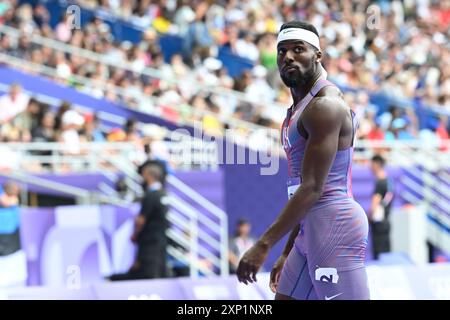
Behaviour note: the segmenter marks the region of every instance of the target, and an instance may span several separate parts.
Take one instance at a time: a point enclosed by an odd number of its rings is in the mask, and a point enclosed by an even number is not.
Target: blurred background
[[[239,257],[267,227],[286,203],[287,162],[279,143],[279,130],[292,97],[279,78],[276,61],[276,35],[282,23],[295,19],[311,22],[320,33],[328,79],[338,85],[359,121],[353,168],[353,195],[370,216],[371,228],[367,258],[370,290],[373,299],[450,299],[450,144],[449,140],[450,88],[450,1],[416,0],[373,1],[243,0],[219,1],[189,0],[102,0],[68,1],[0,1],[0,281],[0,299],[60,298],[65,299],[272,299],[267,275],[281,251],[282,242],[273,249],[256,285],[245,287],[232,275]],[[164,272],[152,280],[110,281],[113,274],[130,274],[140,242],[130,239],[149,185],[139,168],[152,160],[164,167],[163,187],[167,195],[160,202],[168,207],[164,236]],[[276,174],[261,175],[268,162],[249,160],[257,153],[266,152],[278,167]],[[247,157],[243,164],[237,161],[239,151]]]

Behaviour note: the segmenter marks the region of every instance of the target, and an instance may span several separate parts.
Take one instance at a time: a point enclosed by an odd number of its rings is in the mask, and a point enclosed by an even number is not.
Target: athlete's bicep
[[[302,176],[302,184],[309,186],[316,191],[321,192],[336,155],[338,148],[340,131],[342,120],[342,115],[330,99],[325,98],[321,98],[304,118],[303,124],[308,133],[308,138],[303,160],[301,176]]]

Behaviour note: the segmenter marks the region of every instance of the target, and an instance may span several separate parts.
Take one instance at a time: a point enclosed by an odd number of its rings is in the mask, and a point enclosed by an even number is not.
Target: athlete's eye
[[[279,48],[278,51],[278,55],[282,55],[286,53],[286,49],[282,48]]]
[[[295,53],[299,53],[303,52],[303,48],[301,47],[295,47],[294,50]]]

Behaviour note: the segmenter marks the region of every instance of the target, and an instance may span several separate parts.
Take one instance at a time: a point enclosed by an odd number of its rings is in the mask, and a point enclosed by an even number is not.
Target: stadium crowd
[[[97,16],[80,30],[72,30],[70,16],[64,15],[54,30],[49,26],[50,14],[42,3],[33,7],[14,0],[2,3],[0,10],[0,23],[21,29],[25,33],[18,39],[2,34],[0,41],[0,51],[38,64],[55,68],[58,80],[95,96],[152,112],[167,118],[202,121],[205,129],[214,133],[223,131],[225,120],[231,117],[278,129],[285,109],[291,102],[287,89],[279,79],[276,61],[276,34],[282,22],[295,19],[307,20],[316,26],[321,37],[321,46],[325,54],[324,63],[330,79],[341,86],[356,89],[345,93],[345,99],[358,115],[361,125],[359,131],[360,138],[387,140],[422,138],[432,141],[448,138],[448,120],[446,116],[438,117],[434,123],[421,131],[414,110],[393,106],[386,112],[380,114],[378,106],[370,103],[368,92],[380,92],[399,98],[419,98],[425,105],[444,111],[450,111],[450,1],[375,1],[246,0],[238,1],[170,0],[164,1],[104,0],[100,1],[88,0],[74,1],[84,7],[107,11],[146,29],[139,45],[114,39],[111,28]],[[102,54],[104,62],[97,62],[72,54],[67,54],[30,42],[34,33]],[[216,57],[218,47],[227,47],[233,53],[253,61],[255,65],[253,69],[244,71],[239,77],[231,78],[223,64]],[[177,34],[183,37],[183,53],[174,55],[169,64],[164,61],[158,39],[163,34]],[[234,96],[211,93],[201,90],[201,85],[210,85],[243,92],[247,101],[242,101]],[[145,68],[157,69],[168,79],[175,78],[180,81],[174,83],[139,73]],[[79,84],[73,76],[82,76],[90,79],[88,83]],[[130,65],[132,72],[111,65]],[[31,139],[25,133],[18,140]],[[48,116],[40,118],[44,121],[52,122]],[[9,121],[8,133],[14,132]],[[8,102],[2,101],[1,109]]]
[[[9,92],[0,97],[0,142],[60,142],[63,147],[60,151],[67,155],[82,155],[86,153],[83,142],[128,142],[134,144],[133,153],[128,156],[137,165],[150,158],[170,160],[167,148],[161,142],[164,137],[165,132],[156,126],[152,126],[149,130],[139,130],[138,121],[132,118],[128,119],[124,125],[106,129],[102,126],[96,113],[83,112],[73,107],[69,102],[64,101],[58,106],[52,106],[42,102],[24,92],[20,84],[16,83],[11,85]],[[19,165],[10,161],[16,157],[11,153],[11,158],[0,161],[0,169],[6,169]],[[51,156],[53,151],[47,150],[30,150],[34,155]],[[43,162],[44,166],[26,166],[27,170],[34,171],[51,168]],[[52,168],[59,171],[65,168]],[[169,165],[177,165],[171,161]],[[104,152],[112,152],[110,149]],[[67,170],[74,169],[68,167]]]

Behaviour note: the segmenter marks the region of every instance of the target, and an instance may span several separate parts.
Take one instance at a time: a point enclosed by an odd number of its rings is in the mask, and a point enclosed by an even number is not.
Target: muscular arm
[[[343,113],[338,101],[325,97],[321,97],[316,100],[304,114],[303,125],[308,133],[308,140],[303,161],[301,174],[302,178],[302,183],[275,221],[262,236],[259,241],[262,245],[270,248],[275,244],[288,232],[298,225],[299,221],[304,218],[308,210],[320,197],[323,191],[323,187],[325,183],[338,149],[339,135],[343,120]]]
[[[298,224],[291,232],[288,240],[283,250],[282,255],[287,257],[289,254],[292,248],[296,238],[298,234],[300,229],[300,225]]]

